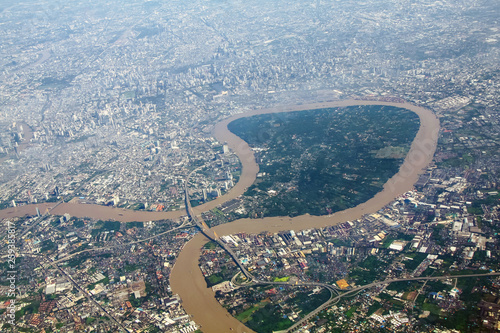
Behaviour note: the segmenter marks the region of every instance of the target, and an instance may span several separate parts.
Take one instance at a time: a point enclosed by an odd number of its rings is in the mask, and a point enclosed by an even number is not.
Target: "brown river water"
[[[217,124],[214,129],[214,136],[221,142],[225,142],[238,156],[242,164],[242,172],[238,183],[225,195],[193,209],[196,214],[209,210],[224,202],[240,196],[255,180],[259,169],[249,145],[227,129],[227,124],[236,119],[261,114],[358,105],[388,105],[407,109],[416,113],[420,120],[420,128],[398,173],[388,180],[381,191],[369,200],[355,207],[326,216],[315,216],[305,215],[292,218],[286,217],[272,217],[260,219],[242,219],[213,228],[219,236],[240,232],[255,233],[266,231],[275,232],[293,229],[297,230],[323,227],[361,218],[365,214],[376,212],[405,192],[412,189],[419,176],[431,162],[436,148],[440,125],[438,119],[430,110],[407,103],[399,103],[372,101],[348,100],[256,110],[233,116]],[[170,278],[173,292],[179,294],[186,310],[201,327],[204,333],[238,332],[253,332],[231,316],[215,299],[212,290],[207,287],[203,276],[198,266],[200,249],[208,241],[203,235],[199,234],[187,243],[179,255]],[[73,216],[115,220],[124,222],[133,221],[144,221],[175,218],[185,215],[185,211],[167,212],[148,212],[134,211],[96,205],[72,203],[64,203],[50,210],[56,204],[40,204],[6,209],[0,212],[0,219],[34,213],[36,205],[43,214],[48,207],[51,214],[61,214],[68,213]]]
[[[403,108],[413,111],[420,117],[420,128],[404,161],[398,173],[388,180],[381,191],[369,200],[355,207],[326,216],[315,216],[305,215],[292,218],[286,217],[272,217],[260,219],[243,219],[217,226],[213,228],[219,236],[240,232],[251,233],[257,233],[265,231],[274,232],[293,229],[297,230],[323,227],[361,218],[365,214],[376,212],[405,192],[412,189],[419,176],[432,160],[436,148],[439,130],[439,119],[429,110],[409,104],[365,101],[342,101],[336,102],[322,103],[253,111],[231,117],[216,125],[213,135],[221,142],[226,142],[229,146],[239,157],[243,166],[240,180],[232,190],[225,196],[221,198],[221,202],[234,198],[242,194],[255,180],[258,169],[254,156],[248,145],[242,140],[227,129],[227,124],[236,119],[259,114],[305,110],[343,106],[360,105],[389,105]],[[207,287],[198,265],[200,249],[208,241],[203,235],[198,234],[186,245],[180,254],[171,275],[171,286],[173,291],[180,295],[186,310],[201,327],[202,331],[206,333],[231,332],[253,332],[230,315],[215,299],[212,290]],[[199,213],[212,207],[212,202],[204,206],[195,207],[194,210]]]

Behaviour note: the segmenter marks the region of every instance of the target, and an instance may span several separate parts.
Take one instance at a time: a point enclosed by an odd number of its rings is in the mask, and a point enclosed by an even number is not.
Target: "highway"
[[[183,228],[190,226],[189,221],[185,221],[179,226],[168,230],[150,237],[142,239],[121,244],[112,245],[87,249],[77,252],[68,255],[64,257],[52,262],[52,263],[57,264],[68,260],[80,254],[88,252],[93,252],[103,250],[107,250],[115,248],[137,244],[142,243],[147,241],[161,236]]]
[[[303,323],[315,316],[320,312],[332,304],[347,296],[353,295],[362,290],[371,288],[376,286],[393,283],[393,282],[410,281],[446,280],[449,279],[479,277],[485,277],[500,276],[500,272],[496,273],[473,274],[457,275],[450,275],[431,277],[414,277],[393,279],[389,279],[381,281],[377,281],[369,284],[353,288],[342,293],[338,293],[341,289],[336,286],[323,283],[301,281],[293,282],[276,282],[253,279],[251,283],[236,284],[239,286],[244,287],[259,285],[277,285],[300,286],[310,286],[327,288],[330,291],[331,295],[330,299],[301,319],[289,328],[283,332],[294,332],[300,328]],[[333,296],[335,292],[337,296]]]
[[[63,275],[65,276],[67,280],[71,282],[75,288],[79,290],[87,299],[93,303],[108,317],[112,320],[123,329],[124,332],[135,332],[134,330],[130,330],[125,327],[122,322],[118,320],[98,303],[86,290],[82,288],[80,284],[78,284],[75,280],[53,261],[51,261],[45,256],[41,254],[23,253],[23,255],[33,256],[37,257],[41,257],[49,262],[42,266],[52,266],[56,269]]]
[[[206,223],[202,220],[201,216],[196,216],[193,211],[189,196],[188,189],[189,180],[193,173],[206,166],[206,164],[197,168],[190,172],[186,178],[184,183],[185,199],[185,204],[186,210],[189,220],[195,224],[206,237],[215,242],[219,244],[231,257],[246,277],[251,280],[254,280],[254,278],[247,270],[240,261],[236,255],[229,246],[220,240],[216,233],[209,228]]]
[[[37,217],[37,219],[31,224],[26,228],[20,236],[20,238],[23,238],[32,228],[36,226],[42,221],[43,221],[46,216],[50,214],[50,213],[46,212],[48,213],[43,213],[43,215]],[[51,210],[58,206],[59,205],[64,201],[62,200],[55,205],[55,206],[50,209]]]
[[[431,277],[415,277],[395,279],[389,279],[387,280],[374,282],[369,284],[353,288],[337,296],[332,298],[313,311],[297,322],[285,331],[283,332],[294,332],[298,330],[303,324],[305,322],[315,316],[320,312],[326,308],[332,303],[337,301],[344,297],[354,294],[362,290],[381,285],[385,284],[389,284],[395,282],[407,281],[438,280],[443,280],[459,278],[484,277],[500,276],[500,272],[495,273],[479,274],[452,275],[450,275]]]
[[[123,324],[121,321],[119,321],[105,309],[89,294],[68,274],[61,268],[57,265],[52,265],[63,274],[74,286],[76,288],[81,292],[103,312],[110,318],[126,332],[130,332],[131,330],[127,329]],[[135,331],[133,330],[132,330],[133,333]]]
[[[454,275],[450,275],[431,277],[415,277],[392,279],[382,281],[378,281],[351,289],[339,294],[340,289],[337,286],[323,283],[309,282],[305,281],[287,282],[273,282],[260,280],[253,277],[243,265],[228,245],[220,240],[216,233],[208,227],[201,217],[195,216],[190,202],[188,190],[188,185],[191,175],[204,166],[195,169],[187,176],[184,184],[186,212],[189,218],[201,231],[206,237],[219,244],[231,257],[238,266],[242,272],[251,282],[238,285],[244,287],[256,285],[277,285],[300,286],[311,286],[327,288],[331,294],[330,299],[298,321],[289,328],[282,332],[295,332],[308,320],[312,318],[332,304],[349,295],[353,295],[362,290],[385,284],[389,284],[394,282],[407,281],[417,281],[440,280],[444,280],[452,278],[482,277],[500,276],[500,273],[478,274]]]
[[[105,310],[94,298],[78,285],[58,264],[66,261],[82,253],[110,249],[144,242],[185,227],[195,224],[206,237],[220,245],[231,257],[238,266],[240,270],[248,279],[248,283],[238,284],[234,284],[244,287],[259,285],[277,285],[318,287],[327,288],[330,292],[330,297],[327,301],[283,332],[294,332],[298,330],[309,320],[328,307],[337,302],[343,297],[351,296],[362,290],[371,288],[376,286],[403,281],[415,281],[444,280],[453,278],[482,277],[500,276],[500,273],[456,275],[450,275],[431,277],[414,277],[384,280],[353,288],[343,292],[337,286],[324,283],[304,281],[288,282],[276,282],[261,280],[254,277],[243,265],[237,256],[229,246],[221,240],[215,232],[209,228],[200,216],[196,216],[191,205],[189,196],[188,187],[190,177],[197,171],[206,165],[194,169],[189,173],[184,182],[185,200],[185,205],[188,218],[179,226],[156,235],[143,239],[122,244],[82,250],[68,255],[57,260],[52,261],[42,255],[37,255],[43,257],[48,261],[43,265],[44,267],[53,266],[58,270],[79,290],[102,311],[122,328],[126,332],[130,332],[124,325]],[[38,224],[41,218],[32,225]],[[36,255],[26,253],[25,255]]]

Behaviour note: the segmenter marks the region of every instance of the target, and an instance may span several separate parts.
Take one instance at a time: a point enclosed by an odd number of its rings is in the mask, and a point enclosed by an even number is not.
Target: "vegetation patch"
[[[273,282],[288,282],[290,278],[291,277],[286,276],[288,277],[284,277],[280,278],[276,277],[273,279]]]
[[[383,184],[397,172],[419,128],[418,116],[407,110],[394,107],[373,105],[375,106],[356,106],[259,115],[235,120],[228,125],[229,130],[240,137],[255,149],[261,175],[245,194],[249,206],[247,210],[251,217],[272,216],[296,216],[308,213],[314,215],[325,215],[352,207],[366,201],[382,189]]]

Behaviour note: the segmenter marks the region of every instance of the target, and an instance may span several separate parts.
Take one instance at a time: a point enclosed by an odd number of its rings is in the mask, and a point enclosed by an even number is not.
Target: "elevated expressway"
[[[330,297],[327,301],[298,321],[286,330],[281,332],[296,332],[303,326],[306,321],[312,318],[329,306],[337,302],[343,297],[352,296],[361,291],[373,287],[390,283],[404,281],[415,281],[444,280],[458,278],[487,277],[500,276],[499,272],[484,274],[452,275],[429,277],[414,277],[390,279],[380,281],[376,281],[366,285],[360,286],[341,292],[341,289],[334,285],[323,283],[303,281],[287,282],[276,282],[260,280],[254,277],[243,265],[237,256],[229,246],[219,238],[215,231],[210,229],[200,216],[196,216],[191,205],[189,197],[188,187],[190,176],[204,166],[192,170],[186,178],[184,183],[185,199],[185,205],[187,214],[190,221],[195,224],[206,237],[220,245],[231,257],[248,280],[248,282],[237,285],[244,287],[259,285],[277,285],[300,286],[322,287],[330,290]]]
[[[204,166],[202,166],[192,170],[186,178],[184,183],[185,199],[185,204],[187,215],[190,221],[195,224],[206,237],[215,242],[219,244],[231,257],[238,266],[243,274],[250,280],[254,280],[254,278],[243,265],[236,255],[229,246],[220,239],[214,231],[210,229],[200,216],[196,216],[193,211],[189,196],[188,189],[189,180],[192,174],[194,173]]]

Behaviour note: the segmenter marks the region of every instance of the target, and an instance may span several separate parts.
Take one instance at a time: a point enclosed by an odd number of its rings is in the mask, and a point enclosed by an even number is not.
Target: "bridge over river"
[[[210,228],[197,216],[196,211],[206,211],[208,207],[191,207],[186,182],[185,186],[186,196],[186,209],[190,217],[203,232],[188,242],[178,257],[170,278],[172,291],[180,295],[185,309],[202,328],[202,332],[253,332],[251,330],[231,316],[215,299],[212,290],[206,287],[206,283],[198,265],[200,250],[207,241],[214,240],[227,250],[246,276],[255,284],[272,283],[257,280],[249,274],[235,255],[218,237],[241,232],[245,233],[276,232],[293,229],[297,230],[324,227],[360,218],[364,215],[377,211],[405,192],[412,189],[419,176],[432,160],[436,148],[439,129],[439,120],[430,110],[406,103],[400,103],[373,101],[352,101],[339,101],[253,111],[231,117],[216,125],[214,133],[219,142],[227,142],[228,146],[236,153],[242,164],[242,174],[239,181],[236,185],[234,194],[241,194],[254,182],[258,168],[253,153],[248,144],[227,129],[227,125],[235,119],[259,114],[328,108],[356,105],[386,105],[404,108],[416,113],[420,120],[420,128],[399,171],[384,185],[384,189],[368,201],[357,206],[328,216],[315,216],[305,215],[292,218],[286,217],[273,217],[261,219],[242,219]],[[338,291],[335,286],[328,286],[332,294],[329,302],[333,302],[339,295],[334,296]],[[321,308],[329,306],[327,301]],[[297,323],[291,330],[299,328]]]

